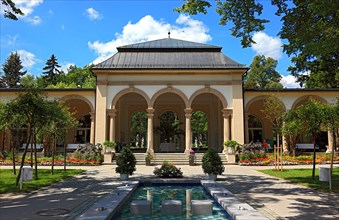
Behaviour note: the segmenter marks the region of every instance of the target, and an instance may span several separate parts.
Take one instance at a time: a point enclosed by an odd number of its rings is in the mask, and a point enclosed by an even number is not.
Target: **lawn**
[[[64,179],[84,172],[84,170],[76,169],[70,169],[65,171],[61,170],[54,170],[54,175],[51,174],[51,170],[47,169],[39,169],[38,171],[38,175],[39,179],[38,180],[34,180],[34,173],[33,176],[33,180],[30,182],[23,182],[23,190],[21,191],[28,192],[33,191],[60,181]],[[13,173],[13,169],[3,169],[1,170],[0,171],[0,193],[16,192],[20,192],[19,186],[15,188],[15,181],[16,177]],[[18,169],[17,172],[18,174]]]
[[[281,172],[280,171],[268,170],[261,170],[259,171],[269,175],[277,177],[302,185],[315,189],[328,192],[329,190],[329,183],[327,182],[323,182],[319,181],[319,170],[317,167],[315,174],[315,179],[312,179],[312,169],[286,169]],[[339,168],[334,168],[333,170],[332,183],[332,191],[335,192],[339,192]]]

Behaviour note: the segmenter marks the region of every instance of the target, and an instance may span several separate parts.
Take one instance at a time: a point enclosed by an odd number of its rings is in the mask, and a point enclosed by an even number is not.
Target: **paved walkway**
[[[246,167],[235,165],[227,165],[225,173],[217,179],[224,181],[228,189],[234,193],[241,199],[253,206],[270,219],[339,219],[339,193],[324,193],[271,177],[257,171],[259,169],[272,169],[272,167]],[[115,165],[102,165],[104,166],[84,167],[69,167],[76,168],[87,169],[86,173],[42,189],[36,192],[19,195],[7,194],[0,194],[0,220],[11,219],[74,219],[82,213],[108,192],[114,189],[119,182],[119,176],[115,172]],[[183,171],[185,178],[193,178],[206,179],[206,175],[202,171],[201,166],[184,166],[179,166]],[[150,167],[139,165],[131,179],[150,178],[154,178],[153,171],[154,167]],[[295,166],[287,168],[294,168],[309,167],[311,166]],[[6,167],[0,167],[1,170]]]

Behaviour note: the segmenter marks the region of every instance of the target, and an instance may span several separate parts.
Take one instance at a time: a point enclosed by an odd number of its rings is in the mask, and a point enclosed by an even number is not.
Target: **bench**
[[[310,143],[299,143],[297,144],[296,145],[296,150],[313,150],[314,148],[314,144]],[[319,150],[319,146],[316,146],[316,150]]]
[[[36,147],[36,149],[40,151],[43,150],[43,144],[38,144],[37,142]],[[33,148],[34,150],[34,144],[32,145],[33,144],[29,144],[27,149],[30,150]],[[26,147],[26,143],[25,145],[24,143],[20,149],[23,149],[23,151]]]

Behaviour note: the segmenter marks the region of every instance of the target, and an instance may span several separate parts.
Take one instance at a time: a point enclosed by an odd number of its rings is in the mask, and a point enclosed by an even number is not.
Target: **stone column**
[[[248,125],[249,119],[249,113],[245,113],[244,126],[245,124],[245,143],[249,143],[250,142],[249,137],[249,132],[248,128],[249,124]]]
[[[90,143],[92,144],[96,144],[94,143],[95,135],[95,112],[90,112],[91,123],[90,132]]]
[[[189,149],[193,148],[192,147],[192,138],[191,125],[191,121],[190,121],[192,113],[193,110],[190,108],[188,108],[184,110],[185,112],[186,123],[185,133],[185,146],[186,144],[185,152],[188,153],[189,153]]]
[[[109,141],[114,141],[114,142],[116,141],[115,134],[115,120],[117,109],[109,109],[107,110],[108,114],[109,118],[110,116],[109,132]]]
[[[223,131],[223,142],[225,142],[229,140],[230,140],[230,117],[232,113],[232,110],[228,109],[222,109],[223,116],[224,122],[223,121],[224,126]]]
[[[154,153],[153,138],[153,125],[154,109],[152,108],[148,108],[147,110],[146,108],[148,120],[147,129],[147,152]]]

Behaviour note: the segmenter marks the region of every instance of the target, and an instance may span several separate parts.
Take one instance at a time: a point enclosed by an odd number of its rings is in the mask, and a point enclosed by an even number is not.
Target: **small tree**
[[[117,166],[116,168],[116,172],[122,174],[127,174],[132,175],[133,173],[136,169],[136,159],[132,151],[126,146],[124,146],[117,157],[116,162]]]
[[[202,159],[202,170],[203,168],[204,173],[208,174],[221,175],[224,171],[225,168],[224,167],[222,163],[221,159],[216,150],[209,148],[205,153]]]
[[[301,125],[302,123],[298,117],[297,112],[293,109],[291,109],[284,114],[284,122],[282,132],[284,135],[287,141],[287,143],[289,147],[290,154],[294,156],[296,155],[296,144],[302,132],[302,127]]]
[[[270,121],[272,125],[274,130],[276,130],[278,136],[277,139],[278,140],[277,144],[279,147],[280,143],[279,143],[281,132],[282,134],[283,116],[285,111],[285,107],[283,103],[277,98],[273,96],[268,96],[264,101],[263,105],[264,109],[262,111],[266,118]]]
[[[307,103],[299,107],[298,106],[297,113],[299,118],[303,125],[303,129],[305,130],[306,134],[307,135],[313,138],[314,149],[313,150],[313,164],[312,177],[314,180],[315,176],[315,172],[316,150],[316,140],[317,136],[321,130],[321,125],[325,122],[326,108],[324,104],[316,100],[310,99]]]

